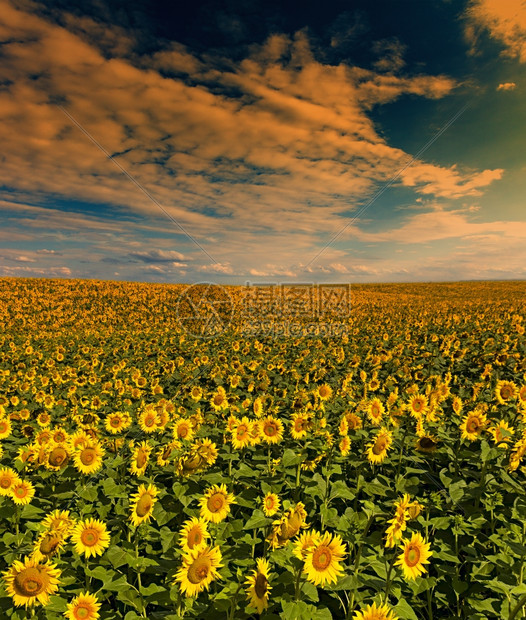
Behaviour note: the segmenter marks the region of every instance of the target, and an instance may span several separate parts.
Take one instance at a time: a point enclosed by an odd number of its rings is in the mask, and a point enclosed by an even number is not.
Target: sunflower
[[[416,440],[415,448],[417,451],[425,453],[431,453],[435,451],[438,445],[438,441],[436,437],[432,435],[428,434],[424,434],[418,438],[417,442]]]
[[[110,538],[105,525],[102,521],[94,519],[88,519],[78,523],[74,528],[71,537],[71,539],[75,546],[77,553],[84,555],[88,558],[92,556],[102,555],[103,551],[110,545]]]
[[[76,468],[80,473],[87,474],[95,473],[102,467],[103,461],[104,450],[98,442],[88,442],[77,450],[74,456],[74,464]]]
[[[368,444],[367,445],[367,457],[369,461],[374,464],[382,463],[387,456],[387,452],[392,443],[392,433],[383,427],[378,433],[374,441]]]
[[[96,596],[88,593],[89,592],[82,592],[74,598],[67,606],[67,610],[64,614],[67,620],[96,620],[100,617],[99,612],[101,605],[97,600]]]
[[[65,544],[65,540],[63,534],[59,531],[46,531],[41,533],[36,542],[33,549],[32,557],[36,562],[46,561],[61,551]]]
[[[353,620],[398,620],[398,615],[397,617],[391,609],[386,604],[382,604],[378,606],[374,603],[368,606],[361,611],[356,611]]]
[[[68,538],[75,524],[75,520],[70,515],[69,511],[56,509],[43,519],[41,523],[41,526],[46,529],[60,532],[64,538]]]
[[[193,551],[206,545],[206,541],[209,537],[209,533],[207,529],[207,521],[194,517],[184,522],[180,534],[180,539],[179,543],[185,553]]]
[[[301,533],[296,539],[294,543],[293,552],[294,556],[303,561],[306,559],[307,552],[316,544],[320,541],[321,535],[317,531],[313,530],[308,530],[308,531]]]
[[[195,596],[208,587],[213,580],[220,578],[220,575],[217,569],[222,567],[221,562],[222,558],[219,546],[212,548],[208,547],[200,547],[188,553],[183,556],[183,565],[176,575],[174,583],[179,583],[181,592],[187,597],[191,597]]]
[[[131,460],[131,465],[130,469],[131,473],[135,474],[139,476],[144,474],[149,461],[150,454],[153,448],[145,441],[138,445],[134,447]]]
[[[49,601],[49,596],[57,593],[61,571],[53,564],[41,564],[33,559],[26,557],[23,562],[18,561],[14,561],[10,568],[2,574],[7,587],[7,593],[13,600],[15,606],[23,606],[30,607],[37,604],[46,605]]]
[[[157,500],[158,490],[155,486],[151,484],[147,487],[141,484],[136,494],[131,496],[132,505],[131,506],[131,514],[130,519],[133,525],[136,527],[142,523],[147,522],[151,519],[153,512],[153,508]]]
[[[304,504],[301,501],[296,506],[288,510],[279,520],[275,520],[272,525],[272,529],[268,537],[268,539],[273,549],[284,546],[299,533],[301,529],[307,527],[306,520],[307,515]]]
[[[518,393],[518,389],[515,383],[508,381],[498,380],[495,390],[495,396],[498,402],[503,405],[509,403],[507,402],[511,400],[516,398]]]
[[[400,546],[403,551],[398,557],[395,566],[401,566],[406,580],[414,580],[428,570],[422,565],[430,563],[428,559],[433,553],[429,551],[430,543],[426,543],[419,533],[413,533],[411,540],[404,540]]]
[[[349,454],[351,445],[351,441],[348,436],[343,436],[339,443],[339,448],[341,455],[345,457]]]
[[[159,427],[159,417],[156,411],[150,407],[147,407],[139,414],[138,421],[140,427],[143,432],[149,434],[153,433],[157,431]]]
[[[275,444],[280,442],[283,438],[283,433],[284,427],[282,421],[272,416],[268,416],[259,421],[259,428],[261,437],[263,441],[269,444]]]
[[[238,450],[242,449],[249,445],[251,441],[251,423],[247,417],[243,417],[241,420],[237,420],[236,423],[231,430],[231,441],[234,448]]]
[[[20,480],[14,483],[11,489],[10,495],[14,502],[19,505],[25,505],[30,503],[35,494],[35,489],[33,485],[30,481]]]
[[[175,422],[173,429],[173,435],[175,439],[191,441],[194,435],[194,430],[192,425],[189,420],[183,418]]]
[[[417,417],[426,413],[428,408],[428,400],[426,396],[417,393],[411,397],[408,406],[410,414],[414,417]]]
[[[263,413],[263,403],[261,397],[258,397],[254,400],[253,405],[253,409],[254,415],[258,418],[262,417]]]
[[[402,538],[403,532],[407,529],[405,511],[401,514],[398,512],[394,518],[388,521],[390,524],[386,531],[386,538],[385,547],[390,548],[395,546]]]
[[[511,442],[511,439],[514,433],[514,428],[508,425],[506,421],[501,420],[494,426],[489,429],[489,431],[492,436],[494,441],[498,448],[506,448],[506,444]]]
[[[266,516],[269,517],[273,516],[280,508],[280,499],[276,494],[269,491],[262,500],[263,506],[263,511]]]
[[[203,394],[203,391],[201,387],[197,386],[193,386],[190,393],[190,398],[191,396],[192,400],[198,401],[202,398]]]
[[[203,497],[199,500],[200,508],[200,514],[201,518],[214,523],[218,523],[224,520],[230,512],[230,506],[235,500],[234,495],[228,492],[225,484],[214,485],[206,491]]]
[[[293,413],[292,416],[290,432],[292,437],[297,440],[302,439],[307,436],[307,432],[312,426],[308,415],[304,413]]]
[[[468,413],[464,418],[460,427],[462,439],[467,439],[470,441],[476,440],[484,429],[487,424],[487,417],[481,410],[475,410],[475,411]]]
[[[216,392],[212,396],[210,400],[211,405],[215,411],[221,411],[228,408],[228,401],[225,390],[222,386],[218,386]]]
[[[346,554],[346,546],[339,535],[332,535],[328,532],[323,535],[320,535],[318,540],[313,545],[309,547],[306,553],[305,563],[303,571],[306,575],[307,580],[317,586],[319,585],[323,586],[327,583],[335,583],[343,573],[341,563]]]
[[[12,489],[14,485],[20,481],[20,479],[17,472],[7,466],[6,468],[0,469],[0,496],[7,496],[11,494]]]
[[[47,455],[46,467],[51,470],[58,471],[63,468],[67,465],[69,461],[70,455],[65,444],[60,443],[49,445]]]
[[[6,417],[2,417],[4,418],[0,418],[0,440],[9,437],[12,431],[12,424],[10,419]]]
[[[345,415],[348,426],[350,430],[357,430],[361,428],[362,428],[362,421],[360,417],[354,413],[350,412],[346,414]]]
[[[367,414],[373,425],[380,426],[385,410],[384,406],[381,401],[377,398],[373,398],[368,405],[367,410]]]
[[[256,569],[252,571],[252,575],[248,577],[245,583],[248,587],[246,591],[250,606],[255,608],[260,615],[268,606],[268,598],[271,588],[269,585],[269,562],[265,559],[260,558],[256,560]]]
[[[333,391],[331,387],[327,384],[323,384],[317,388],[316,393],[320,400],[325,401],[331,398]]]
[[[108,414],[104,421],[105,428],[109,433],[113,434],[117,434],[127,429],[131,424],[131,419],[130,415],[126,412],[113,412]]]

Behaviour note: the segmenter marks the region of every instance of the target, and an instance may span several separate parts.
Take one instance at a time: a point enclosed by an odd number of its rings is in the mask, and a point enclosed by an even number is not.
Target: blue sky
[[[455,0],[304,3],[296,8],[279,2],[205,0],[197,3],[82,1],[78,3],[0,0],[2,181],[0,187],[0,276],[85,278],[166,282],[369,282],[524,278],[526,274],[526,167],[525,144],[526,7],[521,0]]]

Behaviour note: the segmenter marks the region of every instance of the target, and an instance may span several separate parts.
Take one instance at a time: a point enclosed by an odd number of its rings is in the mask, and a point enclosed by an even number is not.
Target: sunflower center
[[[508,387],[507,385],[501,388],[501,397],[506,400],[507,399],[509,399],[512,395],[512,390],[509,385]]]
[[[199,529],[195,528],[189,532],[188,539],[188,545],[190,549],[191,549],[198,545],[202,542],[203,538],[203,537]]]
[[[110,420],[110,425],[115,428],[119,427],[120,423],[120,419],[116,417],[115,417]]]
[[[413,409],[418,412],[421,411],[422,407],[422,402],[420,401],[415,401],[413,404]]]
[[[93,448],[89,447],[83,449],[80,454],[80,461],[81,461],[83,465],[91,465],[95,460],[97,455],[96,454],[96,450]]]
[[[436,445],[434,441],[431,438],[427,437],[423,437],[420,441],[420,446],[425,449],[432,449]]]
[[[4,477],[0,479],[0,487],[3,489],[7,489],[11,486],[12,482],[12,479],[8,477]]]
[[[220,395],[216,395],[213,400],[214,404],[217,406],[221,405],[223,402],[223,397]]]
[[[326,570],[331,563],[332,555],[330,549],[326,546],[323,545],[316,549],[313,554],[312,561],[313,566],[316,570],[321,571]]]
[[[18,595],[22,596],[31,597],[38,596],[45,589],[46,584],[41,573],[38,568],[32,567],[23,570],[15,577],[13,582],[14,588]]]
[[[89,619],[91,617],[91,608],[88,607],[84,605],[79,605],[75,608],[74,613],[74,617],[79,620]]]
[[[268,581],[264,574],[258,572],[254,585],[254,590],[258,598],[261,599],[264,597],[267,592],[268,586]]]
[[[86,529],[81,534],[80,538],[84,546],[88,547],[92,547],[96,545],[99,541],[99,537],[98,532],[92,529]]]
[[[0,432],[3,433],[8,429],[8,426],[6,422],[5,421],[1,421],[3,422],[0,422]]]
[[[410,544],[407,550],[406,549],[405,558],[406,563],[409,567],[413,567],[419,563],[420,557],[420,550],[416,547]]]
[[[473,417],[468,420],[468,421],[466,425],[466,429],[471,433],[476,432],[480,427],[480,423],[478,418],[474,417]]]
[[[188,570],[188,580],[193,584],[197,584],[204,580],[207,577],[211,567],[211,563],[209,559],[205,557],[201,557],[196,559],[191,565]]]
[[[153,501],[152,503],[152,498],[150,494],[146,493],[141,497],[137,503],[135,510],[137,516],[142,517],[146,516],[150,511],[152,507]]]
[[[248,435],[248,427],[245,425],[240,425],[237,429],[237,437],[238,439],[242,439]]]
[[[219,493],[215,493],[210,496],[207,502],[207,507],[210,512],[218,512],[225,507],[225,498],[223,494]]]
[[[275,435],[277,431],[276,427],[272,424],[269,424],[265,426],[264,431],[267,436],[273,436]]]
[[[184,438],[188,435],[189,431],[189,430],[188,426],[184,425],[178,428],[178,435],[180,438]]]
[[[13,491],[15,495],[19,498],[23,498],[27,496],[28,492],[27,488],[22,485],[18,485]]]
[[[149,427],[153,426],[155,422],[155,418],[152,416],[148,417],[144,420],[145,426]]]

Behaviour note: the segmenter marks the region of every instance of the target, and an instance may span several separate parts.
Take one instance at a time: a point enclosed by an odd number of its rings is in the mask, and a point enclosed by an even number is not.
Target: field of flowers
[[[229,329],[210,338],[193,338],[175,308],[185,286],[0,278],[0,618],[166,620],[187,619],[381,620],[525,618],[526,588],[526,282],[352,286],[352,310],[340,335],[248,335],[240,310],[244,287],[227,289],[235,307]]]

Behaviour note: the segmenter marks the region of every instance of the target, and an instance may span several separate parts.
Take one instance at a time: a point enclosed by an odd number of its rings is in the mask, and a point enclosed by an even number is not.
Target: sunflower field
[[[518,619],[526,617],[526,282],[357,285],[351,288],[351,310],[340,332],[256,333],[246,330],[242,287],[225,287],[233,306],[227,328],[209,337],[194,337],[175,309],[185,286],[92,281],[14,279],[0,278],[0,618],[59,620],[213,619],[322,620]],[[267,313],[264,319],[279,323],[280,317]]]

